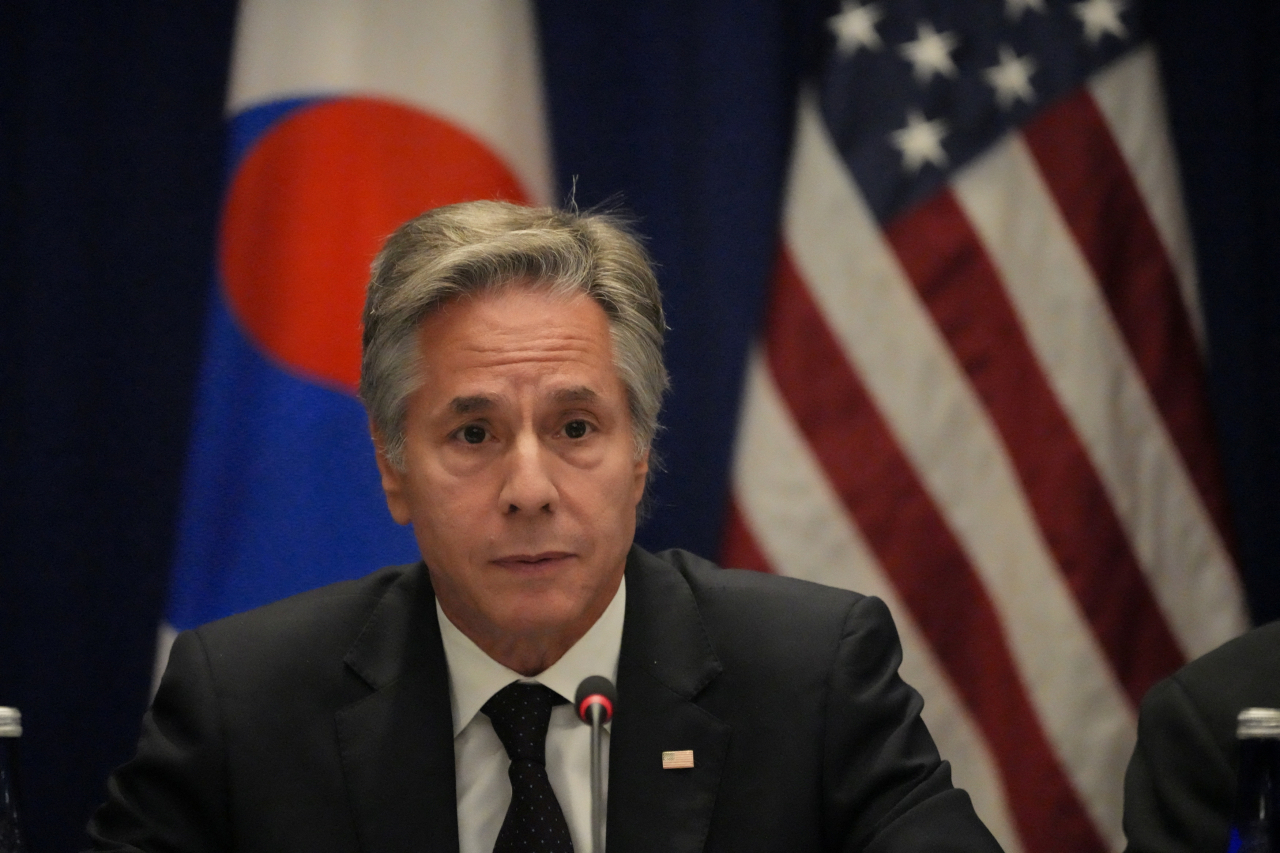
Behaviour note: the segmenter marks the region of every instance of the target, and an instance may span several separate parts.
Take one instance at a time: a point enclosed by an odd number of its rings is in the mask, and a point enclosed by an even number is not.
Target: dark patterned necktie
[[[550,783],[545,766],[545,744],[552,707],[568,701],[541,684],[515,682],[500,690],[481,708],[489,718],[511,761],[509,770],[512,792],[512,799],[495,844],[494,853],[572,853],[573,847],[566,820]]]

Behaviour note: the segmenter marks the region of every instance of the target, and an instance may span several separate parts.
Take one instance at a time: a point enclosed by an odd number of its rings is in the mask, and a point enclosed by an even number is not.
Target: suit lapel
[[[383,853],[406,851],[456,851],[458,847],[452,720],[447,669],[434,606],[434,597],[425,567],[417,566],[387,591],[344,661],[374,692],[337,712],[336,722],[343,767],[363,849]]]
[[[656,849],[673,853],[697,853],[705,844],[730,735],[730,727],[694,703],[697,696],[720,672],[720,665],[706,636],[691,589],[676,569],[642,550],[633,547],[627,566],[627,603],[618,679],[618,709],[611,728],[607,843],[610,853],[647,853]],[[694,768],[663,770],[662,752],[692,749]]]

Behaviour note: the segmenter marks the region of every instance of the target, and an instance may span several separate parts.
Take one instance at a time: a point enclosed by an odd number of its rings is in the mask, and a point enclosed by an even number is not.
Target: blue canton
[[[847,2],[829,22],[831,45],[821,85],[821,112],[842,157],[851,170],[877,219],[883,224],[941,189],[953,171],[972,160],[1008,131],[1022,125],[1051,103],[1081,86],[1089,76],[1131,49],[1140,39],[1138,10],[1122,0],[880,0],[875,2]]]

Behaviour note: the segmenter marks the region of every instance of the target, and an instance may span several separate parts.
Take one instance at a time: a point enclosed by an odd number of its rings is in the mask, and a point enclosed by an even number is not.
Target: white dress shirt
[[[590,728],[578,719],[572,705],[579,682],[589,675],[604,675],[616,683],[626,598],[624,579],[613,599],[596,623],[557,662],[534,678],[526,678],[493,660],[447,619],[437,600],[436,608],[449,673],[454,736],[455,767],[460,853],[491,853],[511,800],[508,755],[481,707],[498,691],[514,681],[539,682],[564,697],[568,703],[552,709],[546,747],[546,762],[549,779],[567,821],[575,851],[589,853],[591,844]],[[602,741],[605,788],[607,793],[609,738],[607,723]]]

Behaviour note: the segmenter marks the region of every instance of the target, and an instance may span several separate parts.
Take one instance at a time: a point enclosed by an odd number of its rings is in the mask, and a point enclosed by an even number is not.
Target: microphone
[[[594,675],[584,679],[577,688],[575,704],[579,718],[585,723],[592,724],[591,714],[595,709],[603,714],[601,724],[611,720],[616,699],[616,689],[610,680],[602,676]]]
[[[586,677],[576,690],[575,705],[579,718],[591,726],[591,780],[592,802],[592,853],[605,853],[605,810],[602,765],[602,726],[612,718],[616,701],[616,689],[610,680],[602,676],[595,675]]]

